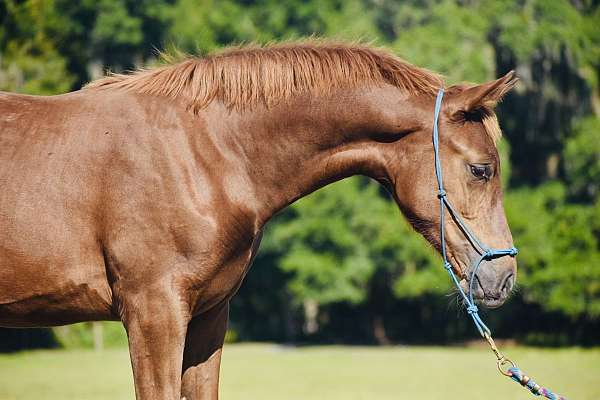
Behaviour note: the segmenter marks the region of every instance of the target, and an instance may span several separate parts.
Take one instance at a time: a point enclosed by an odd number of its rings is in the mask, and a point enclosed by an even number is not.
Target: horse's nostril
[[[514,282],[514,274],[512,273],[510,273],[504,280],[501,287],[501,292],[506,292],[506,293],[510,292],[513,286]]]

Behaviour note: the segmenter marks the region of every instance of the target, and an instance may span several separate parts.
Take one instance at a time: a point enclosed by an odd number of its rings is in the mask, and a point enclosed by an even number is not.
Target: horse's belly
[[[112,295],[107,280],[102,278],[103,273],[99,266],[71,265],[54,266],[30,265],[17,267],[9,265],[0,265],[0,326],[25,327],[62,325],[81,321],[115,319],[112,312]],[[94,272],[97,268],[98,274]]]
[[[81,321],[111,318],[112,293],[108,282],[104,260],[94,225],[76,213],[82,206],[69,199],[67,195],[61,195],[62,202],[56,200],[60,193],[52,195],[51,190],[43,190],[38,193],[25,185],[18,187],[15,179],[7,180],[0,201],[0,326],[45,326],[66,324]],[[67,208],[63,203],[73,204]]]

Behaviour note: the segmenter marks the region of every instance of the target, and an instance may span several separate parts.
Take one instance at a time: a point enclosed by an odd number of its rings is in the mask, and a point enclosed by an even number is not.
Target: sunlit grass
[[[342,400],[367,399],[527,399],[532,397],[515,383],[497,373],[492,354],[485,348],[433,347],[370,347],[324,346],[294,348],[267,344],[232,344],[225,347],[222,371],[221,398],[225,400],[250,399],[338,399]],[[0,356],[0,399],[133,399],[133,387],[127,349],[110,349],[100,352],[89,350],[65,350],[27,352]],[[528,373],[540,382],[572,399],[587,400],[600,398],[600,350],[566,349],[549,350],[533,348],[513,347],[505,350]]]

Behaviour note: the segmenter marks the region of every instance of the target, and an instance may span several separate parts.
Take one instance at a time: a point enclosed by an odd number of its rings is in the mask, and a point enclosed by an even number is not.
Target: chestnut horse
[[[76,92],[48,97],[0,93],[0,325],[16,327],[51,326],[91,320],[121,320],[127,331],[137,399],[216,399],[222,346],[227,325],[229,301],[239,287],[257,251],[263,228],[272,216],[292,202],[329,183],[361,173],[385,185],[411,224],[439,250],[438,208],[431,137],[435,93],[445,84],[439,76],[411,65],[385,51],[364,45],[312,41],[257,47],[235,48],[203,58],[192,58],[153,69],[105,77]],[[448,86],[439,123],[446,191],[454,200],[456,209],[483,241],[499,249],[513,245],[503,209],[496,142],[501,134],[492,108],[515,83],[512,72],[502,78],[480,85]],[[516,263],[511,257],[490,261],[476,273],[476,296],[482,304],[496,308],[506,299],[515,279]],[[451,220],[447,222],[447,250],[453,267],[467,285],[469,267],[478,254]]]

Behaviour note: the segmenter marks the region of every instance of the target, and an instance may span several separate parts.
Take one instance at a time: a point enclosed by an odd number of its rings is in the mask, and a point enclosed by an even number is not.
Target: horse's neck
[[[258,205],[257,218],[264,223],[274,214],[296,200],[328,184],[356,174],[366,175],[378,179],[386,179],[385,163],[380,150],[385,144],[373,139],[377,134],[391,134],[415,123],[405,119],[402,114],[409,115],[409,104],[398,96],[398,90],[386,88],[357,91],[321,99],[308,97],[277,106],[241,112],[235,116],[235,129],[228,131],[235,136],[234,142],[243,155]],[[395,113],[396,108],[402,113]]]

